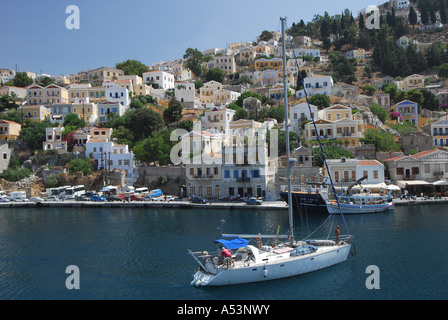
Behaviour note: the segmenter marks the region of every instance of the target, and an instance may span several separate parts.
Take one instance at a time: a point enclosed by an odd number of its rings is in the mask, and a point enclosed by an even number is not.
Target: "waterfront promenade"
[[[60,200],[58,201],[28,202],[8,202],[0,203],[0,208],[13,208],[40,207],[44,208],[49,207],[68,207],[72,208],[81,207],[104,208],[170,208],[193,209],[197,208],[230,209],[246,209],[248,208],[260,210],[286,210],[289,208],[284,201],[266,201],[259,205],[249,205],[243,202],[237,201],[221,201],[209,202],[206,204],[201,204],[191,203],[186,200],[158,201],[143,201],[121,202],[117,201],[111,202],[98,202],[88,201]],[[419,205],[424,204],[448,204],[448,197],[443,197],[440,199],[427,199],[423,200],[419,197],[415,200],[394,199],[395,206]]]

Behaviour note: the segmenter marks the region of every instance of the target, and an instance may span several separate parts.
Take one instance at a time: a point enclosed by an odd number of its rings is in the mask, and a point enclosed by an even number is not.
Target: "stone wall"
[[[185,168],[180,166],[157,166],[140,165],[138,168],[139,177],[133,187],[147,187],[151,189],[161,188],[164,194],[173,195],[178,195],[179,188],[186,184]],[[161,185],[162,180],[166,181]]]

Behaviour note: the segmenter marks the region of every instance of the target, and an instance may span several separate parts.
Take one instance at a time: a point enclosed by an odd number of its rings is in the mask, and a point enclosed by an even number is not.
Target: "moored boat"
[[[329,213],[339,213],[341,209],[343,214],[352,214],[373,213],[377,213],[395,209],[394,208],[394,203],[392,197],[387,195],[373,194],[357,194],[349,196],[339,196],[339,203],[335,200],[327,200],[327,209]]]

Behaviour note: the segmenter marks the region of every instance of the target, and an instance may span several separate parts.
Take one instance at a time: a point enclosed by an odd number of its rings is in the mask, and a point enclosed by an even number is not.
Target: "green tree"
[[[13,85],[17,87],[26,87],[32,84],[33,82],[33,80],[27,76],[28,75],[24,72],[17,72],[13,80]]]
[[[414,7],[411,6],[409,10],[409,23],[413,26],[415,26],[417,23],[417,14],[414,8]]]
[[[394,136],[389,132],[378,129],[367,129],[364,133],[364,138],[360,139],[360,141],[365,143],[374,144],[376,151],[399,151],[400,149],[399,145],[394,141]]]
[[[126,75],[137,75],[141,77],[142,77],[143,73],[147,72],[149,71],[149,67],[137,60],[133,60],[129,59],[125,61],[120,63],[116,63],[116,68],[124,71]]]
[[[224,80],[225,75],[226,75],[224,71],[218,68],[211,68],[210,70],[209,68],[205,74],[204,81],[206,82],[214,80],[215,81],[222,83]]]
[[[81,119],[79,118],[78,114],[72,113],[73,114],[69,114],[64,117],[64,127],[71,126],[73,126],[77,128],[83,127],[85,126],[85,122]]]
[[[260,41],[268,41],[272,39],[273,37],[273,33],[269,31],[265,30],[263,30],[259,38]]]
[[[133,133],[136,141],[142,140],[150,136],[152,132],[156,131],[160,129],[164,126],[164,122],[160,114],[150,109],[142,108],[143,109],[138,109],[133,112],[129,114],[128,123],[127,121],[126,127],[130,129]]]
[[[80,159],[82,158],[78,158],[71,160],[68,164],[70,168],[70,173],[74,173],[80,171],[85,175],[89,175],[93,173],[93,168],[92,161],[88,158]]]
[[[313,95],[309,100],[310,104],[316,105],[319,109],[324,109],[329,107],[330,105],[330,99],[327,95],[317,94],[315,95]]]
[[[330,146],[324,146],[322,147],[324,151],[326,159],[341,159],[342,157],[349,158],[353,158],[353,154],[350,152],[346,150],[336,146],[328,145]],[[320,148],[314,148],[313,150],[313,154],[316,165],[317,166],[322,167],[324,164],[322,153]]]
[[[204,57],[202,53],[202,52],[197,49],[188,48],[185,53],[183,57],[185,59],[184,63],[184,67],[185,67],[193,72],[195,76],[199,77],[202,73],[202,68],[201,64],[203,61]]]
[[[279,123],[283,122],[285,118],[285,115],[284,106],[280,105],[277,107],[273,107],[269,108],[265,114],[265,118],[272,118],[276,119]]]
[[[192,120],[183,120],[178,123],[177,127],[181,129],[184,129],[189,132],[193,130],[193,126],[194,124]]]
[[[46,128],[53,126],[48,120],[41,122],[33,122],[28,125],[24,128],[22,128],[19,135],[19,139],[21,139],[26,142],[30,149],[35,150],[42,150],[42,144],[46,138]]]
[[[168,108],[164,110],[163,114],[164,120],[168,123],[178,122],[182,117],[182,111],[183,109],[179,101],[177,100],[173,97],[169,102],[169,104]]]
[[[117,139],[118,144],[126,144],[130,147],[128,148],[133,148],[135,141],[135,139],[133,131],[121,125],[113,130],[112,137]]]
[[[262,97],[259,94],[247,91],[246,91],[239,96],[235,102],[236,105],[240,107],[243,107],[243,103],[244,99],[248,98],[249,97],[254,97],[261,101],[262,101]]]
[[[376,103],[373,103],[369,108],[371,112],[377,116],[381,122],[385,123],[388,117],[388,112],[383,108]]]
[[[137,143],[134,148],[134,152],[137,159],[146,162],[153,162],[157,161],[161,164],[166,164],[170,163],[170,154],[171,150],[175,143],[175,142],[170,141],[171,130],[158,131],[154,131],[151,136]]]
[[[45,76],[44,78],[43,76],[37,84],[41,86],[45,87],[51,84],[54,84],[55,82],[53,78],[51,77],[49,77]]]

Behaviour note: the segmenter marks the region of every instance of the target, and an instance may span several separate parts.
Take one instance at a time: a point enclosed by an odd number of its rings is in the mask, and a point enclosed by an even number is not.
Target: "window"
[[[396,174],[399,175],[404,175],[404,168],[402,167],[398,167],[400,168],[396,168]]]
[[[411,171],[412,171],[412,174],[419,174],[419,167],[413,167]]]
[[[378,179],[378,172],[379,171],[375,170],[373,172],[373,177],[374,179]]]
[[[367,180],[368,178],[368,171],[363,171],[363,178],[364,176]]]
[[[228,178],[226,179],[230,178],[230,170],[225,170],[224,173],[224,178]]]

